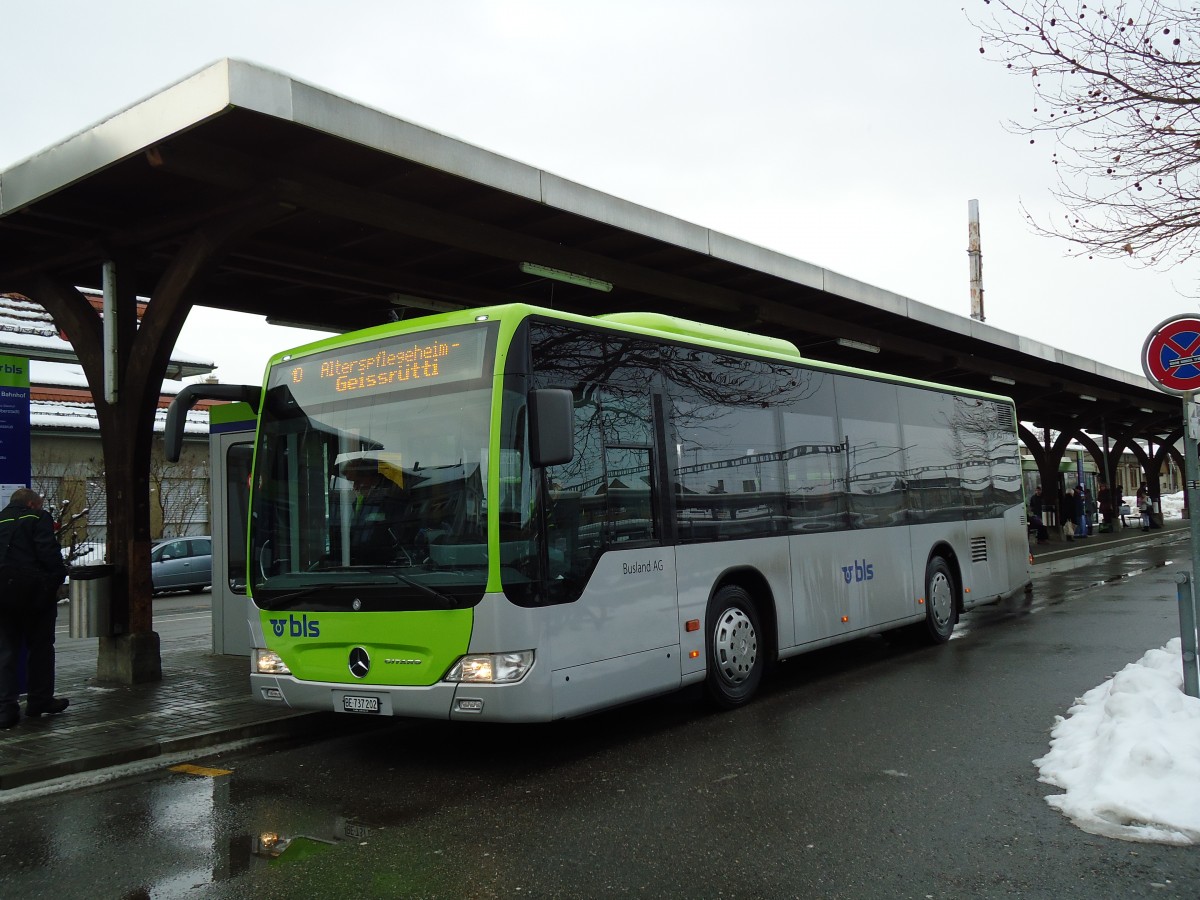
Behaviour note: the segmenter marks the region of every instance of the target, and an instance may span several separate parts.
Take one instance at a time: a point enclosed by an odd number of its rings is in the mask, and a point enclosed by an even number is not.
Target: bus
[[[733,709],[749,701],[775,662],[818,648],[898,628],[934,643],[947,642],[963,610],[1028,590],[1031,575],[1014,404],[1004,397],[804,359],[790,342],[646,312],[583,316],[515,304],[402,321],[324,340],[271,358],[262,387],[195,385],[175,401],[184,406],[201,397],[251,400],[257,411],[247,550],[253,695],[264,704],[361,714],[530,723],[572,717],[700,684],[716,706]]]

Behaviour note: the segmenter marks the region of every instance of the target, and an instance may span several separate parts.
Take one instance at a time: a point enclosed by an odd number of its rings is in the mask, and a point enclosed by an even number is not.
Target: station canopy
[[[1108,431],[1156,441],[1179,427],[1179,405],[1142,377],[1054,348],[614,197],[381,112],[253,64],[225,59],[0,174],[0,283],[50,269],[79,286],[99,287],[102,262],[118,254],[139,295],[152,298],[171,260],[210,223],[245,213],[249,226],[208,265],[191,302],[265,316],[274,322],[342,331],[449,309],[520,301],[585,314],[631,311],[659,312],[790,339],[809,357],[1013,396],[1021,420],[1062,430]]]

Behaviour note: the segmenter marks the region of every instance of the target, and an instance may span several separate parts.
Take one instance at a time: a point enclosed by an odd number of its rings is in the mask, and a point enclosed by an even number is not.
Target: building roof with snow
[[[20,295],[0,294],[0,354],[30,359],[30,424],[35,431],[56,433],[99,432],[99,423],[87,380],[70,343],[59,331],[51,316],[42,306]],[[183,386],[181,378],[209,373],[216,367],[214,362],[176,350],[168,366],[168,374],[175,377],[164,380],[154,426],[156,432],[164,431],[167,405]],[[185,434],[204,435],[208,433],[208,403],[189,411],[185,423]],[[99,294],[83,290],[95,306],[99,301]],[[139,318],[146,305],[143,301],[139,306]]]
[[[49,362],[75,362],[77,358],[70,342],[60,332],[49,313],[39,304],[19,294],[0,294],[0,355],[9,355]],[[167,377],[177,379],[211,373],[216,367],[216,363],[175,348],[167,368]],[[94,291],[79,289],[98,310],[102,303],[101,295]],[[147,303],[139,300],[138,316],[139,321]]]

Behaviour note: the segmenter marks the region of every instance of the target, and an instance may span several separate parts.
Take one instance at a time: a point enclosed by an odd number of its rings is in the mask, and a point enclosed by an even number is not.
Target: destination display
[[[488,330],[485,326],[443,330],[424,335],[401,335],[365,344],[319,353],[276,366],[271,379],[272,386],[287,384],[297,398],[306,403],[320,403],[340,398],[357,398],[379,393],[390,393],[438,383],[450,383],[480,378],[484,371]]]

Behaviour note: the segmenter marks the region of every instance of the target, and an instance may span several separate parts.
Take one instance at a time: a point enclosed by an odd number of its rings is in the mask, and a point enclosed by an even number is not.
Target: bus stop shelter
[[[1013,396],[1020,420],[1060,433],[1053,443],[1022,426],[1022,438],[1048,476],[1072,439],[1106,459],[1128,448],[1141,455],[1149,478],[1179,436],[1179,404],[1136,376],[634,204],[462,142],[250,63],[225,59],[0,173],[0,291],[22,293],[46,307],[73,344],[95,397],[106,463],[115,635],[101,640],[100,669],[114,680],[141,681],[162,677],[150,600],[149,462],[154,408],[172,348],[193,304],[263,315],[276,322],[343,331],[442,310],[518,301],[586,314],[634,310],[666,313],[790,339],[808,356]],[[105,313],[98,315],[77,287],[104,289]],[[139,327],[134,311],[137,297],[151,298]],[[1152,458],[1134,440],[1159,448]]]

